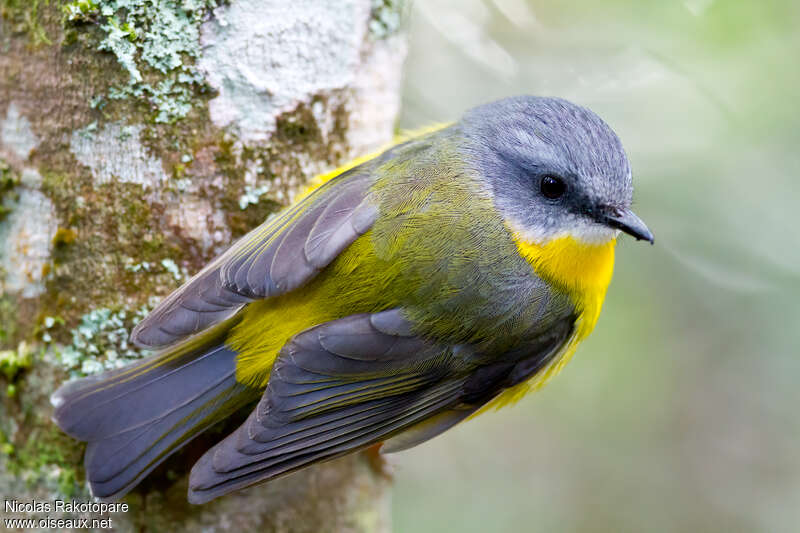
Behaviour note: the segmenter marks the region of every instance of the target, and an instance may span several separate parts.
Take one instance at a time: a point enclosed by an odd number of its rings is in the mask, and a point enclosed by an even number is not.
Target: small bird
[[[654,236],[631,210],[632,184],[630,167],[619,138],[597,114],[562,99],[521,95],[470,109],[458,122],[410,138],[377,155],[364,158],[317,180],[321,182],[287,209],[250,232],[163,301],[131,334],[136,344],[161,350],[154,356],[121,369],[67,383],[53,395],[54,421],[68,434],[88,444],[85,456],[86,473],[93,495],[107,500],[121,497],[164,460],[202,432],[242,408],[255,406],[244,424],[206,452],[190,470],[188,500],[198,505],[236,490],[375,445],[385,454],[416,446],[487,408],[503,406],[544,385],[562,368],[595,325],[612,275],[616,241],[621,231],[652,244]]]

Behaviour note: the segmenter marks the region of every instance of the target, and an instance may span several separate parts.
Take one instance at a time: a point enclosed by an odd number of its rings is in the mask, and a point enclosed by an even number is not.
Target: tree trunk
[[[56,522],[37,522],[47,518],[109,518],[117,531],[224,529],[274,531],[385,531],[389,529],[388,483],[363,455],[346,457],[196,507],[186,503],[187,472],[203,450],[239,423],[239,419],[196,440],[161,466],[124,499],[130,510],[117,513],[63,512],[54,500],[90,501],[81,467],[82,446],[60,432],[50,421],[49,395],[64,381],[122,365],[147,354],[127,343],[128,331],[152,306],[237,238],[288,203],[308,178],[390,141],[398,105],[405,44],[400,24],[400,0],[228,0],[0,0],[0,351],[0,495],[19,504],[48,504],[52,509],[12,512],[4,501],[2,517],[30,517],[40,529],[61,529]]]

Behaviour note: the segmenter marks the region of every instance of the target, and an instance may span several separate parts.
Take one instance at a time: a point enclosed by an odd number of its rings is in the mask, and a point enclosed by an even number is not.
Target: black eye
[[[546,175],[541,179],[540,186],[540,190],[545,197],[549,199],[557,199],[564,195],[566,191],[566,184],[561,178],[551,175]]]

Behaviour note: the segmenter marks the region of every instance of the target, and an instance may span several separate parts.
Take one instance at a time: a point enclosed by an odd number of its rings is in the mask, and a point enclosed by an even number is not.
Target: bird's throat
[[[577,333],[579,340],[586,337],[592,330],[597,320],[613,273],[616,239],[613,238],[604,243],[586,243],[570,236],[561,237],[541,243],[527,241],[518,233],[514,233],[513,238],[520,255],[528,261],[538,276],[570,297],[578,310],[580,317]]]
[[[596,324],[613,272],[616,238],[603,243],[586,243],[571,237],[553,239],[542,243],[530,242],[518,232],[510,231],[519,253],[532,267],[536,274],[556,290],[563,292],[572,300],[578,314],[574,333],[552,360],[532,378],[506,390],[473,415],[514,403],[529,392],[539,389],[560,372],[571,358],[580,342],[590,334]]]

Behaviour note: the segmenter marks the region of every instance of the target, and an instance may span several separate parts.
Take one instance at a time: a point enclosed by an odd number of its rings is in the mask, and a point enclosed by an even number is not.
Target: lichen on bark
[[[85,30],[87,26],[94,25],[95,29],[91,43],[99,50],[111,53],[128,76],[126,84],[111,87],[106,94],[92,95],[91,106],[102,108],[114,100],[131,99],[148,102],[156,111],[152,119],[157,123],[168,123],[185,117],[191,111],[194,93],[205,89],[204,80],[195,67],[194,60],[200,55],[199,30],[201,23],[218,4],[217,0],[73,0],[62,5],[65,26],[75,32]]]

